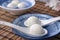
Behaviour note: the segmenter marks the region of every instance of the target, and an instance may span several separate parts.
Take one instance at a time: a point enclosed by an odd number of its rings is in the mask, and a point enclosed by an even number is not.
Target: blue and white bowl
[[[35,4],[35,0],[20,0],[18,1],[23,1],[24,2],[25,1],[29,3],[28,7],[27,7],[20,9],[13,9],[6,7],[8,3],[9,4],[12,0],[0,0],[0,7],[10,12],[11,12],[11,14],[18,15],[22,13],[26,10],[34,6]],[[12,12],[13,12],[14,13],[12,13]]]
[[[22,37],[29,39],[35,39],[33,40],[38,39],[42,39],[46,38],[51,37],[58,34],[60,31],[60,21],[57,22],[53,24],[50,24],[46,26],[45,25],[45,29],[49,30],[48,31],[48,34],[42,37],[32,37],[27,35],[23,33],[18,31],[19,30],[13,29],[13,32]],[[32,13],[34,14],[26,14],[21,16],[14,21],[13,20],[13,24],[14,24],[24,27],[25,25],[24,26],[24,21],[28,19],[30,16],[34,16],[38,17],[38,18],[43,20],[47,20],[53,17],[49,15],[48,15],[35,13],[36,14]]]

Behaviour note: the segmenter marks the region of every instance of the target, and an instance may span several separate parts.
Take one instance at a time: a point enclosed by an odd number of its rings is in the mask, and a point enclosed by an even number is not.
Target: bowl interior
[[[1,7],[3,3],[8,1],[12,1],[10,0],[0,0],[0,5]]]
[[[7,8],[7,4],[8,4],[13,0],[0,0],[0,7],[5,9],[9,9],[10,11],[10,8]],[[26,2],[30,4],[25,8],[23,8],[20,10],[24,9],[28,9],[35,5],[35,0],[20,0],[18,1],[23,2],[21,1]],[[14,9],[15,10],[13,7],[12,11]],[[17,8],[16,7],[16,9],[17,9]],[[18,9],[19,9],[19,8],[18,7]]]
[[[4,7],[8,7],[6,6],[13,0],[1,0],[0,2],[0,6]]]

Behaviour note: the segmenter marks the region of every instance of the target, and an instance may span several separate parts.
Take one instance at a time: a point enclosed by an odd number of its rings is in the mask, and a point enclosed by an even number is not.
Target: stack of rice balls
[[[6,6],[9,8],[24,8],[28,5],[30,5],[28,3],[23,1],[24,2],[20,2],[19,0],[13,0]]]
[[[46,30],[42,27],[41,22],[37,17],[33,16],[29,17],[24,23],[24,25],[28,27],[29,29],[29,34],[38,36],[44,36],[44,33],[46,35],[45,33],[47,33],[47,31],[44,31]],[[43,35],[42,35],[42,34],[43,34]]]

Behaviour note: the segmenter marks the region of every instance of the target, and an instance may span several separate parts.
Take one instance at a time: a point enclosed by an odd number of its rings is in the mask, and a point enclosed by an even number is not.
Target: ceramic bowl
[[[38,39],[42,39],[50,37],[57,35],[60,31],[60,21],[56,22],[52,24],[50,24],[46,26],[45,25],[45,29],[49,30],[48,31],[48,34],[44,36],[40,37],[32,37],[18,31],[19,30],[13,29],[13,32],[22,37],[29,39],[35,39],[33,40]],[[54,17],[49,15],[43,14],[33,13],[31,14],[26,14],[19,17],[14,20],[13,23],[14,24],[21,26],[23,26],[24,28],[25,24],[24,26],[24,21],[31,16],[35,16],[39,18],[40,19],[45,20],[47,20]]]
[[[31,3],[30,5],[29,3],[29,7],[24,8],[20,9],[15,9],[7,8],[6,5],[7,4],[11,2],[13,0],[0,0],[0,6],[2,9],[7,11],[14,15],[19,15],[25,12],[26,11],[28,11],[26,10],[34,6],[35,4],[35,0],[21,0],[22,1],[27,1]],[[6,2],[6,3],[5,4],[5,2]],[[19,1],[20,1],[20,0],[19,0]]]

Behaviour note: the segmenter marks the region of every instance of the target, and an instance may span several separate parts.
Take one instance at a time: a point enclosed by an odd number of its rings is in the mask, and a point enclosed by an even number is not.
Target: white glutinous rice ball
[[[33,25],[34,24],[40,24],[41,26],[41,21],[36,17],[34,16],[32,16],[28,18],[24,23],[25,26],[29,27]]]
[[[16,7],[19,3],[19,1],[13,1],[7,5],[8,8],[12,8]]]
[[[19,9],[20,8],[24,8],[28,5],[27,4],[26,2],[21,2],[17,5]]]
[[[14,8],[15,5],[11,3],[10,3],[6,6],[9,8]]]
[[[42,26],[38,24],[35,24],[31,26],[29,30],[29,34],[37,36],[43,34],[44,34],[45,31],[43,30]]]
[[[15,1],[10,2],[14,4],[16,5],[16,6],[21,2],[17,0]]]

